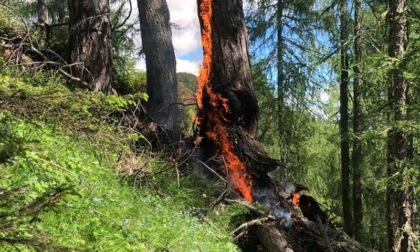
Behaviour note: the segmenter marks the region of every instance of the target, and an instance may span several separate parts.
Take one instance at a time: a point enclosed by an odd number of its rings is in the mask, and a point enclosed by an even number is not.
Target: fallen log
[[[323,223],[318,215],[316,221],[309,220],[308,218],[300,216],[294,207],[291,199],[287,200],[288,196],[294,193],[293,186],[287,185],[272,186],[273,190],[266,188],[253,188],[253,194],[255,201],[260,203],[268,207],[268,211],[263,211],[255,208],[249,202],[236,200],[225,200],[229,203],[235,203],[245,205],[254,215],[255,221],[248,221],[245,226],[249,227],[248,235],[256,236],[266,251],[323,251],[354,252],[358,251],[363,252],[369,252],[374,250],[366,247],[343,232],[337,229],[327,222]],[[250,223],[256,226],[254,229]]]

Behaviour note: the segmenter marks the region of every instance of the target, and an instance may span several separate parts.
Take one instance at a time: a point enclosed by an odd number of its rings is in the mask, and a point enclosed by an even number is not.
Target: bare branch
[[[118,29],[125,25],[128,20],[131,16],[132,10],[132,4],[131,0],[128,0],[129,5],[130,7],[129,12],[127,16],[121,24],[117,25],[117,23],[113,28],[112,26],[111,31],[117,30]],[[121,5],[120,9],[122,7]]]

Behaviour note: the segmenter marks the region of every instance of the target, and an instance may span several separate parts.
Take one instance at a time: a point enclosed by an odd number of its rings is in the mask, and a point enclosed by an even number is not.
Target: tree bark
[[[69,10],[69,18],[70,26],[69,36],[70,61],[73,65],[73,71],[72,75],[80,79],[84,82],[88,84],[90,89],[97,91],[101,91],[105,93],[110,93],[111,89],[111,76],[112,60],[111,33],[110,12],[107,0],[95,0],[89,1],[73,0],[69,0],[68,4]]]
[[[278,118],[278,130],[279,142],[281,153],[281,159],[285,164],[287,161],[287,139],[288,137],[285,129],[286,113],[285,94],[286,90],[285,83],[285,79],[283,70],[284,66],[284,62],[283,57],[284,53],[283,34],[283,22],[284,0],[278,0],[277,3],[277,67],[277,80]],[[281,181],[286,182],[288,176],[287,171],[287,167],[283,168],[281,174]]]
[[[42,43],[44,47],[49,41],[49,28],[48,9],[45,0],[38,0],[38,21],[37,26],[40,28],[41,32],[41,37],[46,37],[45,42],[45,44],[43,40]]]
[[[264,246],[265,250],[271,252],[293,252],[294,250],[284,236],[275,225],[265,224],[259,226],[256,233],[259,239]]]
[[[258,106],[252,83],[250,64],[248,56],[248,42],[245,23],[242,11],[242,1],[235,0],[231,1],[215,0],[213,3],[212,36],[213,46],[213,57],[218,60],[212,61],[211,70],[212,68],[212,75],[209,82],[212,83],[214,91],[219,93],[228,99],[230,110],[230,115],[228,119],[235,121],[237,125],[244,129],[251,137],[255,137],[257,132]]]
[[[178,119],[177,100],[178,94],[176,72],[176,61],[172,41],[172,37],[170,25],[170,16],[168,6],[165,0],[138,0],[142,43],[143,50],[146,58],[147,78],[147,92],[149,99],[146,105],[148,114],[164,129],[168,132],[172,140],[178,140]]]
[[[198,0],[199,18],[202,30],[204,57],[203,67],[200,73],[197,97],[198,109],[197,122],[199,130],[201,157],[210,167],[228,175],[232,187],[243,195],[247,200],[252,201],[251,190],[252,184],[264,183],[267,178],[267,172],[279,166],[280,162],[269,157],[260,143],[255,140],[257,128],[258,112],[258,104],[253,90],[248,50],[247,34],[243,14],[241,0],[228,1],[220,0]]]
[[[354,133],[353,142],[352,162],[353,172],[353,221],[354,219],[353,230],[354,236],[357,240],[361,240],[362,236],[363,224],[362,186],[362,154],[362,144],[361,140],[362,130],[362,111],[361,96],[362,82],[361,78],[362,74],[362,33],[362,17],[361,0],[355,0],[355,11],[354,16],[355,21],[354,36],[354,65],[353,69],[354,71],[353,94],[353,135]]]
[[[391,251],[416,251],[416,236],[418,233],[416,221],[417,205],[414,186],[407,185],[406,170],[415,168],[410,166],[413,159],[413,136],[409,133],[403,130],[399,124],[408,119],[409,91],[410,83],[403,77],[403,69],[397,65],[391,69],[389,73],[390,81],[388,98],[390,106],[390,121],[392,128],[388,134],[388,161],[387,174],[390,180],[387,185],[387,217],[388,249]],[[388,16],[389,26],[389,56],[397,61],[401,60],[404,56],[408,41],[407,5],[406,0],[389,0],[389,12]]]
[[[350,186],[349,139],[348,112],[348,86],[349,76],[348,72],[349,68],[348,57],[348,41],[349,37],[348,35],[347,12],[347,5],[345,0],[340,1],[340,39],[341,43],[340,48],[340,90],[340,125],[341,147],[341,171],[342,203],[343,209],[344,231],[352,237],[353,229],[351,209]]]
[[[48,20],[48,9],[45,0],[38,0],[38,25],[39,25],[43,26],[48,25],[49,21]]]

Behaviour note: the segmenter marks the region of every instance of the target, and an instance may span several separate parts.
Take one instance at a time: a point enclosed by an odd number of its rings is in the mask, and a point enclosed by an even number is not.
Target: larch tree
[[[361,241],[362,235],[363,205],[362,204],[362,144],[361,138],[362,132],[362,105],[361,103],[362,83],[362,15],[361,0],[355,0],[354,21],[355,21],[354,28],[354,63],[353,70],[354,74],[353,83],[353,135],[354,133],[353,142],[352,160],[353,176],[353,185],[352,189],[353,201],[353,232],[356,239]]]
[[[111,89],[112,48],[111,43],[111,28],[109,4],[108,0],[95,0],[89,1],[83,0],[69,0],[68,4],[69,12],[69,60],[72,65],[72,74],[83,86],[96,91],[101,91],[105,93],[110,93]]]
[[[409,40],[408,39],[407,0],[388,0],[389,9],[388,18],[389,25],[388,42],[388,56],[393,59],[395,65],[389,71],[388,103],[390,107],[389,118],[392,129],[388,132],[387,153],[387,159],[388,163],[387,170],[388,179],[387,188],[387,217],[388,251],[416,251],[418,241],[416,235],[418,232],[418,223],[416,223],[417,207],[415,187],[407,182],[410,180],[406,177],[409,169],[414,169],[412,162],[413,160],[413,135],[403,128],[404,122],[409,119],[409,111],[407,108],[410,104],[410,83],[404,76],[402,65],[398,64],[404,57]]]
[[[353,229],[351,209],[350,184],[350,161],[349,146],[348,103],[348,94],[349,72],[348,51],[349,37],[348,24],[347,3],[345,0],[341,0],[340,3],[340,123],[340,133],[341,141],[340,139],[341,151],[341,178],[342,200],[344,227],[344,231],[352,237]]]
[[[249,30],[251,46],[252,61],[255,68],[256,64],[268,78],[276,92],[276,105],[269,105],[275,107],[277,111],[271,115],[274,119],[264,117],[260,119],[263,126],[260,131],[260,139],[265,143],[276,147],[278,157],[288,166],[277,174],[285,182],[289,176],[295,176],[298,172],[298,160],[302,160],[303,153],[298,150],[301,142],[297,139],[302,137],[302,132],[295,128],[302,128],[299,121],[300,115],[307,106],[306,96],[313,92],[314,77],[311,81],[313,66],[309,62],[309,58],[315,55],[310,51],[315,45],[314,33],[316,29],[315,12],[313,8],[314,1],[291,1],[279,0],[275,1],[265,0],[249,0],[246,21]],[[270,131],[275,131],[277,137],[263,139],[267,132],[265,125],[270,125],[273,119],[278,127]],[[267,110],[265,106],[262,111]]]
[[[245,141],[255,138],[257,130],[258,116],[258,105],[252,84],[251,71],[248,55],[248,42],[242,7],[242,1],[238,0],[233,1],[213,0],[198,0],[199,18],[201,29],[204,57],[203,66],[200,72],[197,96],[198,111],[197,120],[199,141],[195,142],[201,146],[202,160],[211,161],[213,156],[220,156],[226,163],[220,161],[210,166],[225,166],[219,170],[229,175],[232,187],[248,200],[252,202],[251,181],[251,176],[244,161],[240,156],[241,152],[237,147],[246,149],[247,145],[239,146],[239,141]]]
[[[165,0],[138,0],[142,43],[142,47],[146,58],[147,80],[147,92],[149,99],[146,105],[147,112],[154,120],[158,124],[167,131],[172,140],[177,140],[178,130],[178,119],[177,98],[178,96],[176,70],[176,61],[172,39],[172,34],[170,24],[170,16],[168,6]]]
[[[288,144],[288,139],[286,131],[285,123],[286,119],[286,110],[285,97],[286,91],[284,71],[284,42],[283,33],[284,27],[283,20],[284,18],[283,13],[285,8],[285,4],[283,0],[277,0],[277,11],[276,15],[277,27],[277,44],[276,42],[277,50],[277,99],[278,121],[278,128],[279,144],[283,150],[281,158],[284,162],[287,162],[287,153],[286,149]],[[281,172],[281,177],[282,181],[287,181],[288,174],[287,167]]]

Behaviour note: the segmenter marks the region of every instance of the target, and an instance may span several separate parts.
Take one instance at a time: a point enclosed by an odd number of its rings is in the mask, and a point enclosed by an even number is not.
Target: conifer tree
[[[176,70],[176,62],[172,40],[172,34],[170,24],[170,16],[168,6],[165,0],[138,0],[142,42],[143,50],[146,58],[147,80],[147,91],[149,99],[146,105],[148,114],[162,127],[167,131],[173,140],[177,140],[177,132],[178,114],[176,105],[178,96]]]
[[[101,91],[105,93],[110,93],[111,89],[112,48],[111,43],[111,24],[109,16],[110,14],[109,4],[107,0],[97,0],[89,1],[69,0],[68,4],[69,10],[69,60],[73,67],[73,75],[86,85],[91,89],[97,91]]]
[[[388,102],[390,109],[389,119],[392,128],[388,133],[387,151],[388,159],[387,173],[389,181],[387,187],[387,217],[388,249],[391,251],[416,251],[417,247],[417,242],[416,234],[418,234],[418,223],[416,223],[417,206],[416,193],[414,186],[410,185],[405,175],[411,167],[413,159],[413,135],[407,131],[407,129],[401,127],[402,123],[409,118],[409,111],[407,108],[410,104],[410,83],[404,76],[402,65],[397,64],[389,70],[389,77]],[[407,0],[389,0],[389,12],[388,20],[389,24],[388,43],[388,53],[389,57],[397,62],[404,58],[409,40],[408,35],[407,8]]]

